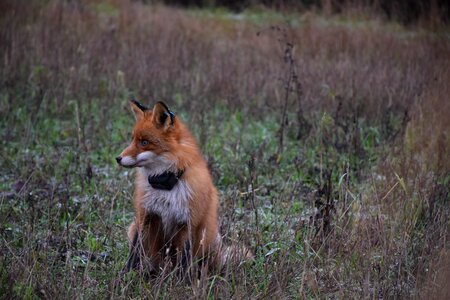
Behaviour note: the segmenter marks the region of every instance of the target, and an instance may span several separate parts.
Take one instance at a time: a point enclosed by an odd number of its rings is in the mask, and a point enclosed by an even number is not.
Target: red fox
[[[134,198],[135,219],[128,228],[128,237],[130,245],[130,254],[125,270],[135,268],[142,263],[142,258],[148,259],[152,270],[157,272],[166,258],[185,265],[189,259],[205,259],[210,266],[218,266],[223,262],[220,256],[221,240],[218,230],[218,195],[206,163],[193,136],[182,122],[163,102],[158,102],[151,110],[133,99],[130,104],[136,120],[132,133],[132,141],[116,159],[121,166],[129,168],[137,167]]]

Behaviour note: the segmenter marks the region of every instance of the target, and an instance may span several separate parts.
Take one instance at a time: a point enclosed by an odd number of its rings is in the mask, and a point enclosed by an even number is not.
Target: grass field
[[[450,159],[450,32],[448,27],[406,27],[362,11],[333,16],[315,13],[287,14],[261,9],[235,14],[221,10],[184,10],[124,1],[1,1],[0,6],[0,171],[0,299],[62,298],[216,298],[220,299],[287,298],[449,298],[450,254]],[[220,228],[227,244],[245,244],[255,252],[255,262],[207,276],[190,285],[181,282],[169,271],[150,281],[134,271],[119,279],[128,254],[126,229],[132,218],[133,171],[118,167],[114,160],[131,138],[133,119],[127,103],[132,95],[148,105],[163,100],[189,125],[201,146],[220,194]]]

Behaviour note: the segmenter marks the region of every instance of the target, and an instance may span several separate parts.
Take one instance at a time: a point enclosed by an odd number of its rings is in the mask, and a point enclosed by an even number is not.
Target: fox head
[[[147,169],[152,173],[156,174],[171,170],[176,171],[179,160],[177,156],[180,142],[183,140],[182,125],[175,116],[163,102],[156,103],[152,110],[148,108],[133,99],[130,104],[136,120],[132,133],[132,140],[130,145],[124,149],[116,159],[119,165],[130,168],[139,167],[143,167]]]

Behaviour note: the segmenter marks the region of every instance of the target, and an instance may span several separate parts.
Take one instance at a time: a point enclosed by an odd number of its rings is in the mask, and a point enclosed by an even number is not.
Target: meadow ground
[[[447,27],[405,27],[364,11],[350,11],[341,15],[279,13],[262,9],[236,14],[221,10],[183,10],[123,1],[2,1],[0,5],[0,169],[0,298],[220,298],[423,298],[450,298],[447,279],[450,268],[449,226],[450,136],[450,35]],[[126,102],[133,95],[148,105],[162,99],[189,125],[201,145],[221,196],[220,227],[227,244],[244,243],[256,252],[254,263],[228,268],[221,274],[210,274],[191,285],[179,283],[169,270],[150,282],[135,271],[118,280],[128,254],[126,228],[132,220],[132,171],[119,168],[113,160],[129,141],[133,118]]]

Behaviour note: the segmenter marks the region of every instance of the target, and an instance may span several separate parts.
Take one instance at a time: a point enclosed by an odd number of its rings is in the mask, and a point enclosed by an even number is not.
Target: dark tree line
[[[234,11],[241,11],[246,8],[257,5],[261,5],[277,9],[296,9],[300,10],[309,9],[314,7],[320,9],[324,6],[324,3],[328,3],[333,12],[339,13],[349,5],[366,5],[378,10],[390,19],[399,21],[408,24],[416,21],[423,17],[436,17],[446,22],[450,21],[450,6],[448,0],[331,0],[327,1],[321,0],[140,0],[144,2],[162,2],[169,5],[188,7],[225,7]]]

